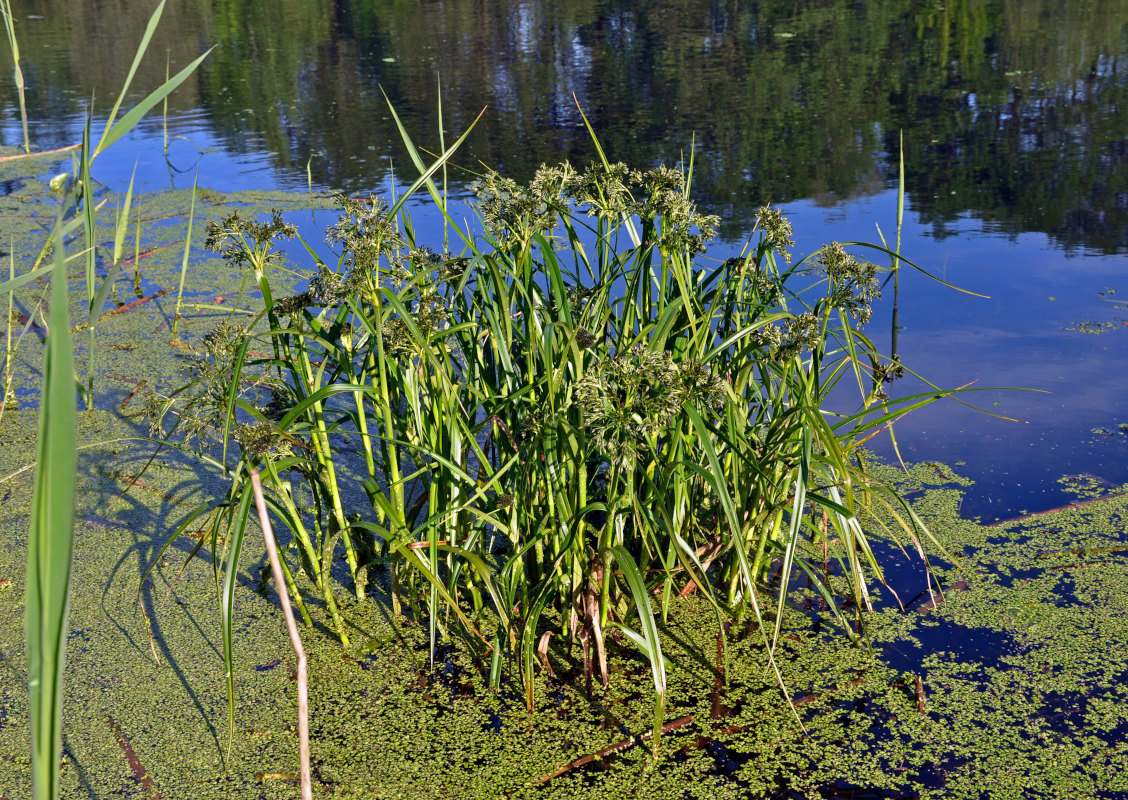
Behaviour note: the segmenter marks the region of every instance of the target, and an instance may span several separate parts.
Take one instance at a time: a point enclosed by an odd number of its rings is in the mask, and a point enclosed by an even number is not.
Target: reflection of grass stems
[[[18,95],[20,110],[25,152],[30,153],[30,145],[25,93],[25,84],[20,62],[20,54],[15,30],[14,17],[11,10],[10,0],[0,0],[0,13],[4,18],[5,28],[12,56],[14,75],[14,80]]]
[[[143,296],[141,284],[140,259],[141,250],[140,247],[141,225],[141,207],[139,203],[137,210],[135,233],[135,249],[133,261],[134,270],[133,279],[133,289],[139,299]]]
[[[114,228],[112,258],[111,268],[100,290],[101,302],[96,298],[96,313],[91,316],[100,318],[106,292],[116,292],[115,284],[124,261],[124,248],[129,225],[129,216],[131,208],[137,163],[136,160],[125,197],[120,208],[116,211]]]
[[[443,110],[441,82],[440,76],[436,72],[436,93],[437,123],[439,139],[439,152],[444,152],[446,148],[445,143],[445,133],[443,125]],[[444,162],[442,168],[442,207],[446,208],[448,204],[448,165]],[[443,248],[444,252],[449,250],[449,220],[444,216],[443,227]]]
[[[168,98],[166,94],[162,101],[162,121],[163,143],[163,152],[166,163],[168,160],[169,139],[168,132]],[[166,70],[165,81],[169,81],[170,71],[170,61],[171,55],[169,51],[166,51]]]
[[[899,259],[901,248],[903,220],[905,197],[905,183],[903,130],[900,134],[898,191],[897,196],[896,239],[895,255],[893,259],[893,279],[894,283],[893,296],[893,311],[891,345],[891,357],[896,360],[899,356],[898,340],[899,336]]]

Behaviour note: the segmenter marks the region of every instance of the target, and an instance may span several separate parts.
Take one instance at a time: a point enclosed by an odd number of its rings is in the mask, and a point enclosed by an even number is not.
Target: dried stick
[[[123,730],[113,717],[107,715],[106,719],[120,748],[127,760],[135,780],[151,800],[161,800],[162,795],[138,758]]]
[[[110,310],[101,315],[98,320],[99,322],[109,317],[130,311],[137,307],[160,297],[167,293],[168,289],[161,289],[155,293]]]
[[[298,727],[300,750],[300,776],[302,800],[312,800],[308,714],[307,660],[291,607],[274,536],[268,515],[258,471],[251,469],[251,478],[255,502],[277,591],[291,642],[297,658],[298,712],[299,716]]]
[[[76,144],[51,150],[34,152],[0,157],[0,163],[42,156],[52,155],[60,153],[66,152],[80,148],[82,144]]]
[[[623,740],[595,753],[586,755],[571,762],[551,773],[535,779],[538,784],[543,784],[572,770],[606,757],[628,749],[650,739],[653,735],[653,731],[649,731],[637,736]],[[659,731],[663,735],[694,722],[693,715],[687,715],[665,724]]]

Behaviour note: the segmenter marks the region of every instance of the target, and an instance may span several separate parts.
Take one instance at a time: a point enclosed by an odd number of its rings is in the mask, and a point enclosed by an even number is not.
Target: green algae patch
[[[536,714],[527,714],[520,698],[489,693],[480,668],[455,647],[443,646],[432,671],[423,630],[406,617],[392,617],[377,599],[358,605],[340,597],[356,646],[344,651],[333,639],[318,608],[315,628],[302,630],[311,658],[311,731],[318,796],[390,798],[734,798],[819,795],[834,787],[941,798],[1111,797],[1128,789],[1128,749],[1120,744],[1127,727],[1128,559],[1106,549],[1121,541],[1126,504],[1118,498],[997,530],[955,516],[959,495],[948,479],[918,468],[909,476],[923,491],[916,506],[948,547],[964,555],[942,574],[947,598],[924,613],[887,604],[869,619],[869,646],[852,646],[798,603],[789,606],[776,659],[807,733],[801,731],[768,667],[762,639],[753,626],[725,632],[725,658],[701,660],[721,631],[712,612],[693,596],[676,607],[664,631],[663,650],[672,661],[667,719],[693,719],[664,737],[658,762],[632,740],[648,730],[651,701],[646,665],[632,651],[612,646],[610,687],[584,690],[579,653],[556,641],[548,654],[555,676],[539,676]],[[96,797],[145,796],[122,740],[163,798],[293,798],[297,756],[293,665],[274,593],[257,591],[265,566],[255,534],[250,537],[237,595],[237,732],[228,771],[222,770],[226,717],[215,577],[206,551],[175,578],[192,543],[186,535],[168,550],[139,596],[138,580],[191,499],[219,491],[169,455],[114,509],[105,508],[135,456],[120,443],[90,450],[82,472],[66,706],[66,794]],[[22,567],[26,537],[26,489],[9,481],[0,569],[14,584],[0,601],[0,796],[25,796],[29,790],[22,626]],[[130,431],[108,411],[87,415],[83,438]],[[3,458],[34,444],[14,425],[0,429]],[[152,647],[138,602],[152,620]],[[544,780],[585,757],[605,753]]]
[[[307,194],[261,191],[219,193],[202,187],[196,190],[194,219],[189,227],[192,190],[170,190],[133,195],[117,274],[98,319],[91,353],[84,269],[75,261],[70,268],[71,299],[76,365],[82,375],[92,360],[95,377],[95,402],[102,408],[130,406],[138,388],[173,385],[178,379],[181,354],[227,316],[243,321],[255,316],[246,311],[257,303],[257,290],[242,270],[234,269],[203,248],[207,223],[221,220],[237,209],[243,217],[254,218],[275,210],[302,218],[303,224],[315,224],[314,213],[335,207],[331,199]],[[64,153],[0,162],[0,254],[0,282],[7,281],[9,266],[14,266],[17,277],[46,262],[44,242],[57,217],[64,195],[49,188],[51,174],[69,168],[69,155]],[[9,376],[16,399],[5,411],[20,405],[36,406],[42,351],[45,282],[39,278],[15,290],[10,343],[6,320],[0,321],[0,348],[13,347],[14,368]],[[115,216],[124,204],[124,194],[102,189],[95,198],[99,202],[94,239],[97,281],[100,285],[113,267]],[[270,279],[279,288],[303,285],[309,277],[284,266]],[[189,262],[181,277],[187,245]]]
[[[288,728],[294,713],[284,698],[295,695],[286,670],[256,673],[257,659],[286,658],[285,642],[277,636],[282,619],[272,604],[244,588],[239,667],[241,722],[265,733],[236,739],[231,763],[253,762],[244,781],[223,773],[221,745],[225,703],[222,659],[217,655],[218,621],[213,609],[214,579],[208,561],[195,558],[173,587],[163,611],[159,610],[180,560],[158,569],[153,580],[138,593],[140,574],[149,565],[170,514],[167,502],[141,504],[135,494],[108,513],[105,506],[116,493],[114,485],[97,466],[114,460],[112,444],[80,451],[74,570],[66,678],[63,796],[117,797],[141,793],[131,761],[135,760],[166,797],[229,797],[231,785],[253,784],[253,770],[296,760],[297,742]],[[27,756],[26,659],[23,640],[23,566],[26,556],[28,487],[17,478],[2,485],[5,494],[0,570],[13,576],[13,590],[0,595],[0,729],[0,796],[29,797],[30,766]],[[82,414],[81,445],[129,432],[107,411]],[[0,449],[10,463],[35,451],[15,432],[30,414],[22,412],[5,421]],[[148,477],[155,484],[173,490],[185,481],[171,468]],[[140,610],[144,606],[153,622],[152,648]],[[280,787],[257,796],[284,796]]]

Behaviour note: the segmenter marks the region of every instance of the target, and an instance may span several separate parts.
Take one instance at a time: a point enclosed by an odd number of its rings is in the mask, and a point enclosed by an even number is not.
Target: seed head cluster
[[[289,442],[271,422],[261,422],[238,426],[235,430],[233,435],[235,440],[240,446],[246,456],[255,461],[259,461],[269,458],[279,458],[284,457],[292,453],[292,448]]]
[[[501,249],[512,252],[528,246],[535,235],[551,235],[563,215],[573,206],[592,216],[611,221],[633,216],[655,225],[657,246],[664,250],[687,251],[692,255],[704,252],[706,243],[716,234],[719,217],[700,213],[689,197],[682,172],[664,166],[649,170],[632,170],[623,164],[592,164],[581,174],[565,162],[555,167],[541,166],[527,187],[491,171],[474,187],[479,209],[488,232]]]
[[[599,359],[575,385],[573,402],[582,412],[584,424],[594,444],[613,465],[627,470],[646,449],[655,446],[654,439],[670,427],[675,418],[689,402],[716,406],[724,396],[725,381],[712,373],[706,365],[692,360],[679,365],[669,352],[654,350],[639,343],[623,354]]]
[[[395,219],[389,213],[385,201],[381,198],[366,200],[338,196],[336,200],[343,210],[336,224],[327,228],[326,241],[331,245],[338,244],[342,246],[343,267],[354,276],[368,276],[377,270],[382,256],[390,261],[394,261],[399,251],[406,246]]]
[[[251,335],[247,328],[231,320],[224,320],[198,341],[188,354],[180,370],[187,383],[173,398],[147,388],[142,393],[142,416],[149,421],[150,435],[165,437],[164,419],[170,413],[176,418],[175,433],[187,443],[203,448],[218,439],[227,417],[229,397],[235,381],[235,364],[238,353]],[[267,413],[290,390],[281,379],[258,368],[244,366],[240,373],[238,385],[235,389],[239,398]]]
[[[232,266],[252,269],[258,278],[262,277],[267,266],[277,260],[280,254],[273,247],[274,240],[294,238],[297,234],[297,227],[283,220],[280,211],[271,211],[269,220],[262,222],[244,219],[236,211],[218,223],[209,222],[204,247],[209,250],[219,253],[224,260]]]
[[[815,262],[830,281],[830,303],[832,307],[844,309],[862,326],[872,317],[872,304],[880,295],[875,264],[859,260],[845,251],[839,243],[834,242],[821,248]]]
[[[757,216],[757,226],[761,233],[765,246],[779,253],[784,259],[787,264],[791,264],[791,257],[790,248],[794,246],[793,231],[790,221],[784,217],[780,210],[766,206],[759,209]]]

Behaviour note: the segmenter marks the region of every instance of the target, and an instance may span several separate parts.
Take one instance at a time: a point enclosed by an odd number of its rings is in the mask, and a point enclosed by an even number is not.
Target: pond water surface
[[[990,520],[1067,503],[1058,478],[1084,473],[1108,488],[1128,482],[1128,410],[1122,400],[1128,332],[1128,1],[1060,3],[1049,0],[884,0],[880,2],[699,0],[420,1],[318,0],[170,0],[134,88],[140,94],[215,44],[202,69],[122,145],[100,158],[94,178],[120,191],[137,161],[140,189],[201,185],[222,192],[251,187],[355,193],[385,192],[412,170],[383,96],[385,92],[419,145],[439,149],[439,99],[448,144],[487,108],[449,174],[453,191],[463,192],[483,163],[520,180],[542,163],[568,158],[581,166],[595,156],[576,104],[591,118],[610,157],[634,165],[677,162],[694,147],[696,197],[723,220],[716,257],[740,251],[759,205],[778,203],[793,220],[799,254],[832,240],[874,240],[895,230],[897,155],[903,134],[908,196],[902,252],[927,270],[986,298],[956,292],[915,273],[900,279],[898,348],[906,364],[940,386],[1026,387],[1046,392],[982,392],[966,397],[986,411],[1023,420],[1012,423],[947,401],[902,420],[897,438],[905,459],[949,462],[974,479],[962,511]],[[111,106],[151,10],[148,0],[122,0],[110,6],[56,0],[13,0],[35,149],[74,144],[91,97],[96,118]],[[0,137],[7,146],[22,141],[15,89],[0,85]],[[889,350],[892,304],[889,290],[869,330]]]

